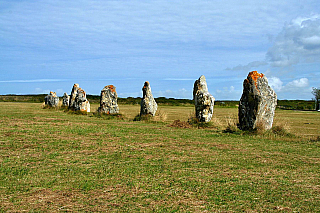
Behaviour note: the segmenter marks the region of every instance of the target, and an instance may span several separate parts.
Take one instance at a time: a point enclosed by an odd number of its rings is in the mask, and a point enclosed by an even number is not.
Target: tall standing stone
[[[273,89],[268,85],[268,81],[264,74],[260,74],[256,71],[251,71],[246,78],[243,83],[243,93],[239,105],[239,128],[242,130],[247,130],[254,129],[258,127],[266,130],[271,129],[273,122],[274,114],[277,103],[277,96]]]
[[[79,87],[79,84],[74,84],[73,88],[72,88],[69,105],[69,109],[76,110],[74,111],[79,111],[90,112],[90,104],[86,97],[86,93],[83,89]]]
[[[149,115],[155,116],[156,110],[157,112],[157,107],[158,107],[156,102],[152,94],[150,85],[148,81],[146,81],[142,89],[143,93],[143,97],[141,101],[141,104],[140,115],[146,115],[151,114]]]
[[[79,84],[74,84],[71,92],[69,105],[69,109],[75,110],[73,109],[75,109],[74,105],[77,94],[79,88]]]
[[[100,100],[100,107],[98,108],[98,112],[102,113],[111,114],[119,113],[119,108],[117,102],[117,98],[118,98],[116,90],[116,87],[112,85],[107,85],[109,86],[105,86],[101,91]]]
[[[59,102],[59,97],[57,97],[56,92],[54,92],[50,91],[49,96],[48,94],[45,98],[45,105],[47,105],[51,107],[57,107]]]
[[[197,119],[201,122],[208,122],[211,120],[213,113],[214,103],[215,99],[208,91],[206,80],[204,75],[201,75],[199,79],[195,81],[193,91],[193,98],[195,102],[195,107],[196,115]]]
[[[74,104],[76,112],[78,110],[86,112],[90,112],[90,104],[86,97],[86,93],[83,89],[79,88],[77,91],[77,94],[75,100],[75,104]]]
[[[63,97],[61,98],[63,98],[62,102],[62,106],[68,107],[69,106],[70,96],[66,93],[64,93]]]

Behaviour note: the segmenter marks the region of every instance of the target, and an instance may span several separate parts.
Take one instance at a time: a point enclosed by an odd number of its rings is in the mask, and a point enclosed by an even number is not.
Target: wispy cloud
[[[70,89],[70,81],[75,82],[81,79],[89,81],[85,88],[99,94],[104,81],[117,84],[122,94],[134,94],[132,85],[136,85],[140,92],[144,80],[153,79],[156,90],[171,96],[185,94],[178,88],[192,88],[192,83],[201,75],[205,75],[212,91],[218,90],[224,91],[223,87],[238,89],[235,82],[242,81],[241,73],[223,72],[227,66],[229,71],[238,70],[247,71],[272,65],[277,66],[284,66],[300,62],[318,61],[319,39],[317,17],[294,19],[299,16],[306,17],[312,11],[320,11],[320,6],[318,0],[306,0],[302,2],[298,0],[283,1],[271,0],[258,4],[253,0],[242,2],[236,0],[216,1],[199,0],[195,1],[166,0],[160,1],[121,0],[113,1],[64,1],[60,0],[22,1],[1,0],[0,9],[0,83],[13,83],[0,87],[0,93],[10,93],[17,90],[15,83],[34,83],[32,88],[43,87],[42,83],[49,83],[45,86],[52,87],[68,78],[56,88]],[[24,92],[29,92],[29,84],[25,84]],[[298,78],[295,73],[291,73],[292,78]],[[191,97],[191,93],[187,92],[185,97]],[[267,34],[271,38],[272,43],[268,41]],[[268,50],[268,58],[264,59]],[[161,88],[165,84],[165,89]]]
[[[252,62],[251,62],[246,65],[240,65],[240,64],[237,66],[232,68],[228,68],[225,70],[231,70],[235,71],[240,70],[249,71],[254,68],[257,68],[261,66],[267,65],[268,63],[264,61],[254,61]]]
[[[196,79],[181,78],[166,78],[163,80],[168,81],[195,81]]]
[[[241,94],[241,90],[236,90],[234,86],[229,86],[231,87],[224,87],[220,90],[221,89],[216,90],[215,95],[216,100],[229,100],[240,99]]]
[[[300,93],[300,95],[304,95],[306,96],[302,99],[309,99],[306,97],[310,97],[311,92],[311,88],[309,83],[309,79],[305,78],[296,79],[285,84],[277,77],[271,77],[267,80],[269,81],[269,85],[277,92],[281,94],[287,93],[291,94],[295,94]]]
[[[154,94],[155,97],[160,97],[175,98],[173,97],[179,98],[192,99],[192,92],[185,89],[185,88],[181,88],[183,89],[180,89],[176,91],[171,90],[159,91],[155,91]]]
[[[278,35],[275,40],[273,46],[268,50],[267,55],[267,59],[271,62],[273,66],[284,67],[299,63],[301,61],[311,63],[320,62],[320,15],[316,14],[309,17],[299,18],[292,20],[291,23],[285,25],[282,30]]]
[[[4,80],[0,81],[0,83],[36,83],[51,82],[59,82],[68,81],[70,80],[62,79],[33,79],[29,80]]]

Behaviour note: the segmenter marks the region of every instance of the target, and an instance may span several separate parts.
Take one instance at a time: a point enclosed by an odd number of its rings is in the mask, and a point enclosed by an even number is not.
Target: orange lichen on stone
[[[146,81],[143,88],[145,89],[148,85],[149,87],[149,82],[147,81]]]
[[[247,80],[247,83],[250,83],[248,82],[249,76],[255,83],[256,88],[257,86],[257,82],[258,78],[261,78],[265,75],[261,73],[261,74],[256,71],[253,71],[249,73],[246,80]]]
[[[110,91],[114,93],[116,92],[115,89],[116,88],[112,85],[109,85],[107,86]]]
[[[254,81],[256,82],[259,77],[261,78],[265,75],[261,73],[261,74],[256,71],[253,71],[249,73],[247,78],[251,77],[253,80]]]
[[[78,88],[78,93],[80,93],[80,92],[84,94],[85,96],[86,94],[86,93],[82,88]]]

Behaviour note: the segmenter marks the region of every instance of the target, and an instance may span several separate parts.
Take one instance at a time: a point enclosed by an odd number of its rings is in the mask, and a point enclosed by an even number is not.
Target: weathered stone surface
[[[62,99],[63,97],[62,106],[69,106],[70,96],[66,93],[65,92],[63,96]]]
[[[76,110],[74,111],[79,111],[90,112],[90,104],[86,97],[86,94],[84,90],[80,88],[78,84],[74,84],[73,88],[72,89],[69,105],[69,109]]]
[[[53,107],[57,107],[59,102],[59,97],[57,97],[56,92],[54,92],[50,91],[49,96],[48,94],[45,98],[45,105],[47,105]]]
[[[77,94],[77,92],[79,88],[79,84],[74,84],[71,92],[69,103],[69,109],[75,110],[73,109],[75,109],[74,105]]]
[[[119,113],[119,108],[117,104],[117,100],[118,96],[117,97],[116,87],[112,85],[107,85],[109,86],[105,86],[101,91],[100,100],[100,107],[98,108],[98,112],[102,113],[111,114]]]
[[[75,100],[74,109],[77,111],[78,110],[86,112],[90,112],[90,104],[86,97],[86,94],[84,90],[80,88],[77,90],[77,94]]]
[[[268,85],[268,81],[264,74],[260,74],[256,71],[251,71],[246,78],[243,83],[243,93],[239,105],[239,128],[243,130],[247,130],[254,129],[258,127],[266,130],[271,128],[273,123],[274,113],[277,103],[277,96],[272,88]]]
[[[195,81],[193,91],[193,98],[195,102],[195,107],[196,115],[197,119],[201,122],[209,122],[211,119],[213,114],[214,102],[215,98],[208,92],[207,84],[206,81],[205,76],[201,75],[199,79]]]
[[[151,114],[149,115],[155,116],[157,109],[157,104],[152,94],[150,85],[148,81],[146,81],[142,89],[143,93],[143,97],[141,101],[141,104],[140,115],[146,115]]]

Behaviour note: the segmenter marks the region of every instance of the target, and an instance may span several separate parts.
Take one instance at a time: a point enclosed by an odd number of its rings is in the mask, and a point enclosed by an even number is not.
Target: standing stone
[[[117,104],[117,100],[118,96],[117,97],[116,87],[112,85],[107,85],[109,86],[105,86],[101,91],[100,100],[100,107],[98,108],[98,112],[102,113],[111,114],[119,113],[119,108]]]
[[[90,112],[90,104],[86,97],[86,93],[83,89],[79,88],[78,87],[76,98],[75,97],[74,107],[75,111],[79,111],[78,110],[86,112]]]
[[[248,74],[247,79],[244,80],[243,85],[243,93],[239,105],[239,128],[242,130],[248,130],[257,128],[261,128],[266,130],[271,128],[273,123],[274,113],[277,103],[277,97],[273,89],[268,85],[268,81],[264,74],[260,74],[256,71],[253,71]]]
[[[72,88],[70,100],[69,105],[69,109],[73,110],[78,111],[90,112],[90,104],[86,97],[86,94],[84,90],[79,87],[79,84],[74,84],[73,88]]]
[[[208,122],[211,120],[213,113],[214,103],[215,99],[208,91],[207,85],[206,81],[205,76],[201,75],[199,79],[195,81],[193,91],[193,98],[195,102],[195,107],[196,115],[197,119],[201,122]]]
[[[79,88],[79,84],[74,84],[71,92],[69,105],[69,109],[75,110],[75,106],[74,105],[77,94],[77,92]]]
[[[142,89],[143,93],[143,97],[141,101],[141,103],[140,116],[149,114],[153,116],[155,116],[156,110],[157,112],[157,107],[158,107],[156,102],[152,94],[150,85],[148,81],[146,81]]]
[[[45,105],[47,105],[51,107],[57,107],[59,102],[59,97],[57,97],[56,92],[54,92],[50,91],[49,96],[48,94],[45,98]]]
[[[63,97],[62,106],[64,106],[68,107],[69,106],[70,96],[66,93],[64,93]]]

